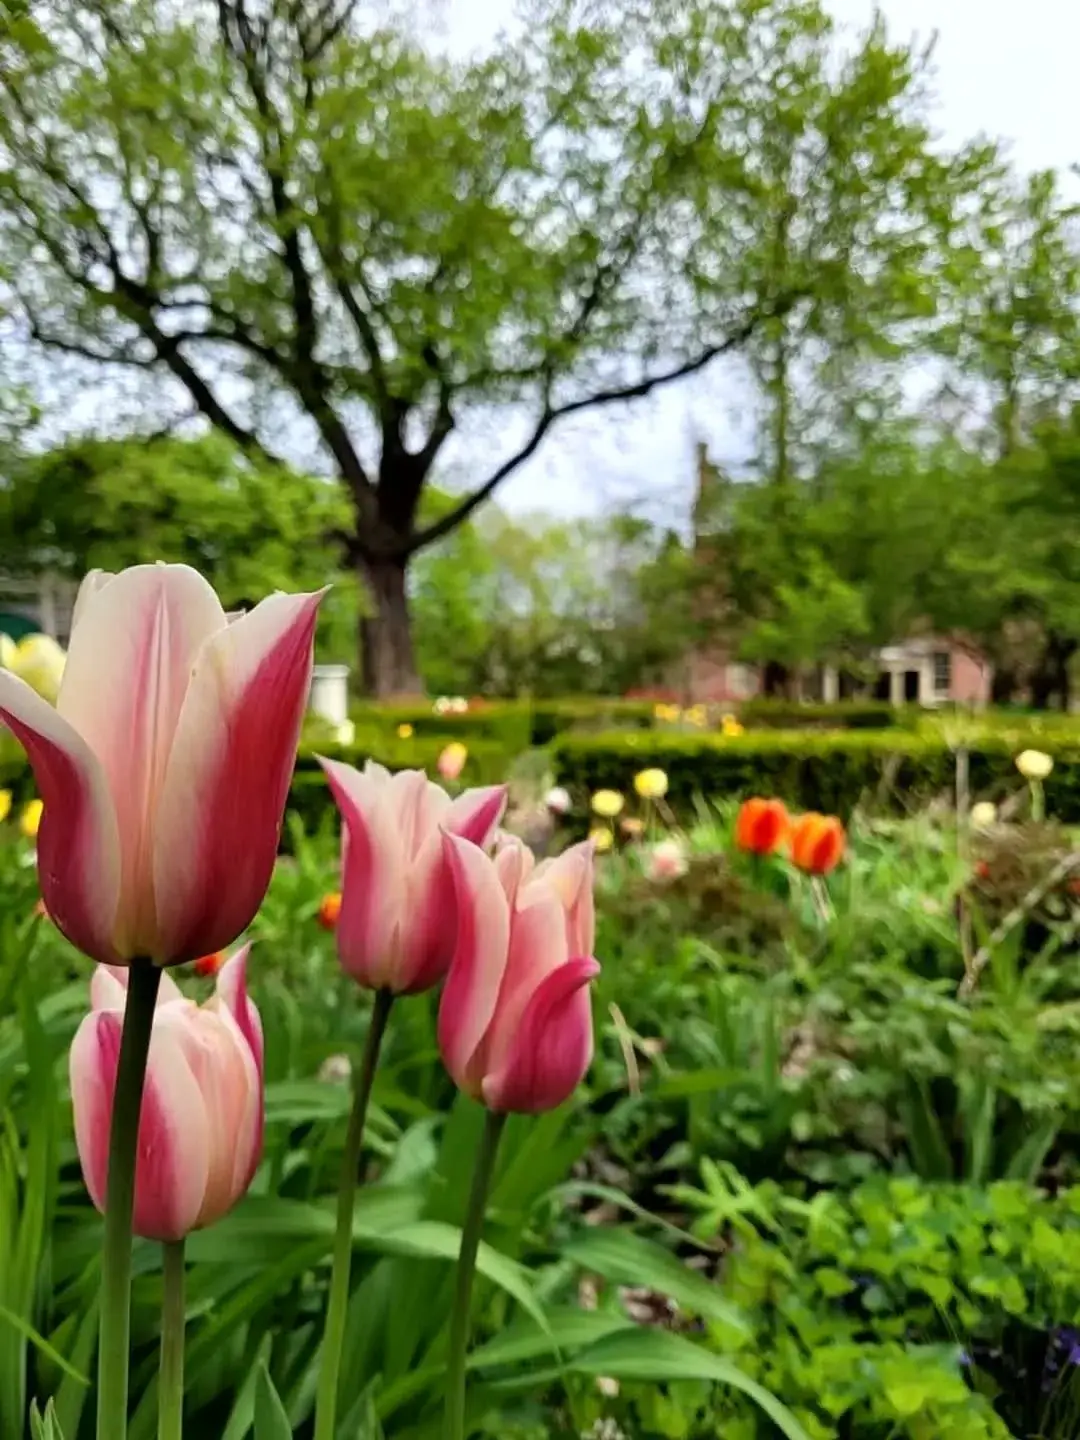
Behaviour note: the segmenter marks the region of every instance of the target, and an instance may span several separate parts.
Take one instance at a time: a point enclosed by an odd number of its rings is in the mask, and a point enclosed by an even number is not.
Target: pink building
[[[954,638],[925,637],[882,648],[876,656],[880,674],[870,693],[895,705],[916,704],[927,707],[951,704],[980,707],[991,701],[992,666],[973,646]],[[684,684],[687,693],[695,701],[731,705],[760,696],[765,689],[763,668],[727,660],[719,650],[712,653],[698,652],[688,659]],[[865,688],[835,666],[823,663],[801,679],[799,699],[832,702],[865,694]]]

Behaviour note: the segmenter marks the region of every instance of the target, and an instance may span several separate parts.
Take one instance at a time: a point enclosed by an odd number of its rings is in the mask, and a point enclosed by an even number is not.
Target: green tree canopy
[[[310,433],[342,483],[350,504],[349,555],[374,598],[363,646],[368,680],[381,693],[416,686],[404,576],[409,557],[465,520],[568,416],[649,393],[761,338],[772,364],[787,344],[907,345],[933,314],[957,198],[976,185],[984,157],[936,153],[926,121],[925,56],[872,28],[838,64],[833,26],[815,0],[533,0],[519,32],[479,59],[448,59],[349,0],[196,0],[182,7],[141,0],[8,0],[0,48],[0,252],[17,311],[35,342],[65,355],[169,378],[199,413],[253,456],[280,455],[283,434]],[[509,403],[527,420],[521,442],[505,457],[475,457],[472,489],[435,521],[423,522],[419,500],[449,436],[471,410]]]

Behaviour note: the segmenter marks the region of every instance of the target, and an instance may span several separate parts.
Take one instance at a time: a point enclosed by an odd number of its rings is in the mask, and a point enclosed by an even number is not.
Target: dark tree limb
[[[410,555],[448,534],[471,515],[507,478],[535,453],[544,437],[556,422],[574,414],[646,396],[656,389],[703,371],[713,360],[737,349],[748,341],[767,317],[763,312],[753,316],[721,342],[705,348],[694,358],[632,383],[596,391],[587,396],[554,407],[546,403],[527,442],[482,484],[439,520],[412,535],[402,554]]]

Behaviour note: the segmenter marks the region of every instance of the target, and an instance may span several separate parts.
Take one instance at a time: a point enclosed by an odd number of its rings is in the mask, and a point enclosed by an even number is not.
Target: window
[[[946,694],[950,691],[952,679],[951,670],[951,654],[945,650],[933,653],[933,665],[934,689],[936,694]]]

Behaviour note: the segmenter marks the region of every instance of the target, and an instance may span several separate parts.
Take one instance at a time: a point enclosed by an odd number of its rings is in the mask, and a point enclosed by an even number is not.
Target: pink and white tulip
[[[343,969],[363,985],[400,994],[421,992],[437,984],[445,975],[455,952],[454,883],[442,840],[443,832],[454,833],[483,848],[492,841],[506,802],[506,786],[468,790],[452,801],[445,791],[416,769],[393,774],[369,760],[362,772],[341,762],[323,760],[323,767],[343,821],[342,897],[337,926],[337,949]]]
[[[211,953],[231,943],[253,918],[269,884],[310,681],[314,627],[320,595],[273,595],[239,618],[228,618],[211,587],[196,571],[182,565],[142,565],[114,575],[92,572],[79,591],[67,661],[55,709],[15,676],[0,671],[0,715],[27,750],[45,808],[37,843],[41,891],[50,916],[73,944],[99,963],[124,964],[140,956],[168,966]]]
[[[185,998],[168,974],[163,975],[153,1022],[139,1128],[135,1184],[134,1233],[150,1240],[175,1241],[223,1217],[246,1192],[258,1167],[263,1141],[263,1039],[259,1012],[246,993],[246,945],[219,969],[214,998],[201,1007]],[[91,983],[91,1011],[76,1032],[70,1055],[70,1075],[77,1145],[87,1188],[97,1209],[105,1211],[110,1129],[129,969],[98,966]]]
[[[588,841],[538,865],[519,840],[502,844],[493,860],[463,838],[448,835],[444,843],[451,862],[457,902],[457,948],[439,1009],[439,1045],[448,1070],[458,1086],[493,1111],[535,1113],[562,1105],[582,1080],[593,1057],[590,981],[600,972],[594,957],[593,854]]]

